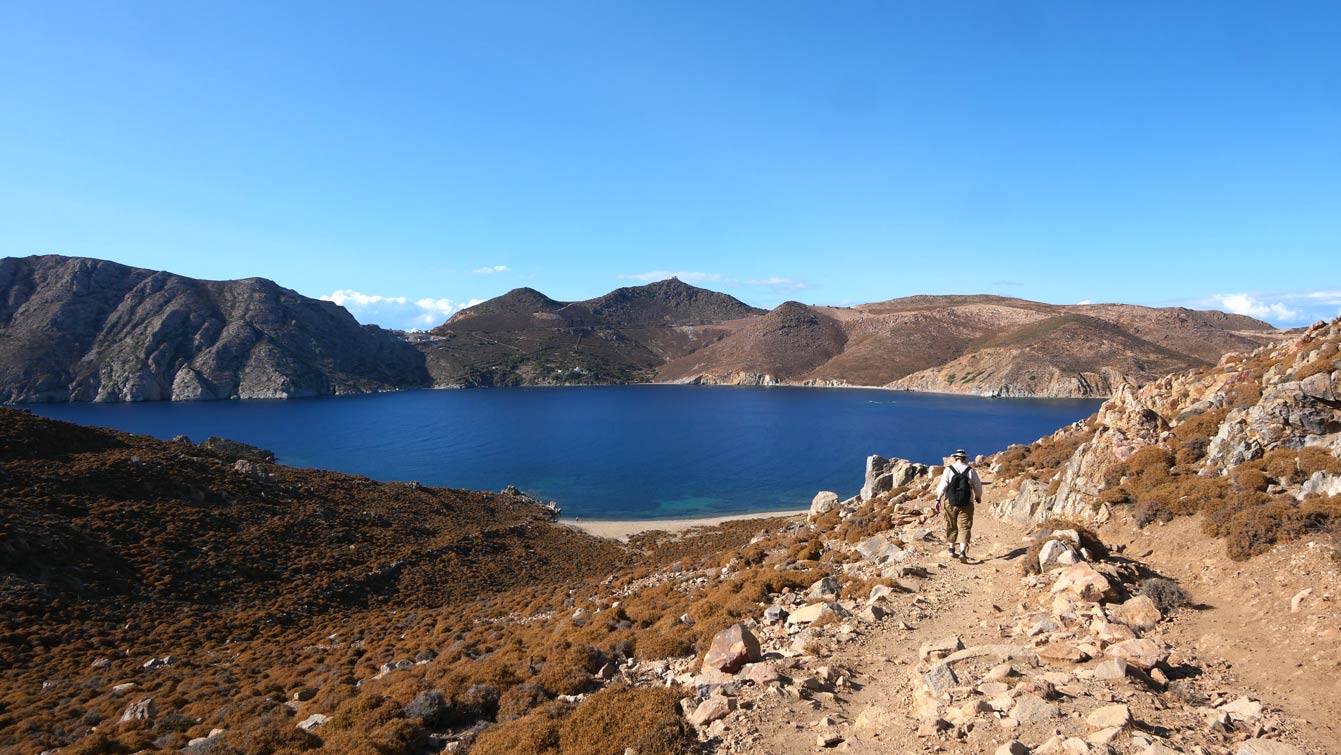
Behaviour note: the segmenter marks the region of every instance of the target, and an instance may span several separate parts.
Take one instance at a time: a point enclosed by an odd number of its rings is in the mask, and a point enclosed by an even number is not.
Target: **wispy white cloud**
[[[473,272],[479,274],[489,274],[509,272],[510,268],[506,265],[494,265],[492,266],[484,266],[474,269]]]
[[[1092,304],[1092,301],[1088,299],[1085,299],[1078,302],[1077,303],[1078,306],[1088,305]]]
[[[644,282],[654,282],[676,278],[684,282],[695,283],[717,283],[725,281],[722,275],[712,273],[658,270],[641,273],[627,274],[620,274],[616,276],[617,279]]]
[[[480,303],[480,299],[472,299],[463,303],[444,298],[424,298],[413,300],[405,296],[386,296],[365,294],[351,289],[344,289],[319,297],[325,301],[330,301],[347,309],[360,323],[380,325],[384,327],[406,330],[416,330],[430,328],[440,324],[460,309]]]
[[[1324,290],[1270,293],[1247,292],[1216,294],[1199,301],[1200,305],[1266,320],[1278,325],[1298,325],[1322,319],[1330,319],[1341,315],[1341,290]]]
[[[809,283],[805,281],[789,277],[781,276],[774,276],[760,279],[749,279],[742,281],[743,285],[762,287],[778,290],[800,290],[807,289],[811,287]]]

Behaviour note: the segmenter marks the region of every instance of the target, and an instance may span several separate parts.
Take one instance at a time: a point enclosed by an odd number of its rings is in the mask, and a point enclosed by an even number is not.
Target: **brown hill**
[[[839,322],[819,310],[794,301],[790,301],[761,316],[753,318],[726,338],[669,361],[658,369],[658,377],[664,380],[709,383],[756,384],[799,380],[843,351],[847,336]]]
[[[1282,337],[1266,323],[1239,316],[1174,308],[1156,309],[1130,305],[1062,306],[991,296],[921,296],[847,308],[811,308],[842,331],[814,344],[785,342],[786,331],[760,333],[743,327],[717,344],[661,367],[658,378],[686,382],[787,382],[811,384],[882,386],[900,389],[1005,396],[1102,397],[1123,384],[1141,385],[1172,371],[1207,365],[1229,351],[1251,349]],[[766,363],[778,372],[761,369],[757,353],[787,354],[788,363]]]
[[[204,281],[92,259],[45,256],[0,259],[0,402],[180,400],[309,396],[380,391],[428,384],[422,356],[402,340],[376,326],[362,326],[341,306],[301,296],[268,280]]]
[[[645,382],[653,378],[658,364],[717,340],[731,330],[733,321],[762,313],[727,295],[702,289],[672,279],[642,286],[622,288],[592,300],[559,303],[530,289],[519,289],[457,313],[448,322],[432,331],[433,340],[420,344],[436,384],[442,386],[542,385]]]

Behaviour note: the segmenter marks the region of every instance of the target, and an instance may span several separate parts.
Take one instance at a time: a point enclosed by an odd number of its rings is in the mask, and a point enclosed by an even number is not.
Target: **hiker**
[[[943,498],[947,504],[945,509],[946,539],[949,544],[949,555],[966,563],[974,513],[974,504],[982,500],[982,483],[976,471],[967,462],[966,450],[959,449],[951,456],[951,462],[944,470],[937,488],[936,511],[940,511]]]

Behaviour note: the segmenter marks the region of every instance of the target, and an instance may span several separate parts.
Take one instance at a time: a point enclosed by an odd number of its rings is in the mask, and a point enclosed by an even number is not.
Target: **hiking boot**
[[[952,558],[957,558],[958,554],[954,546],[953,545],[948,548],[948,555]]]

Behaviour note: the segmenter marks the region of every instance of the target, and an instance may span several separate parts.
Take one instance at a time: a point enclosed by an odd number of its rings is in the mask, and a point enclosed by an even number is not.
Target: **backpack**
[[[974,501],[974,493],[970,473],[972,468],[966,465],[962,471],[951,469],[952,475],[946,490],[948,502],[952,506],[963,507],[972,505]]]

